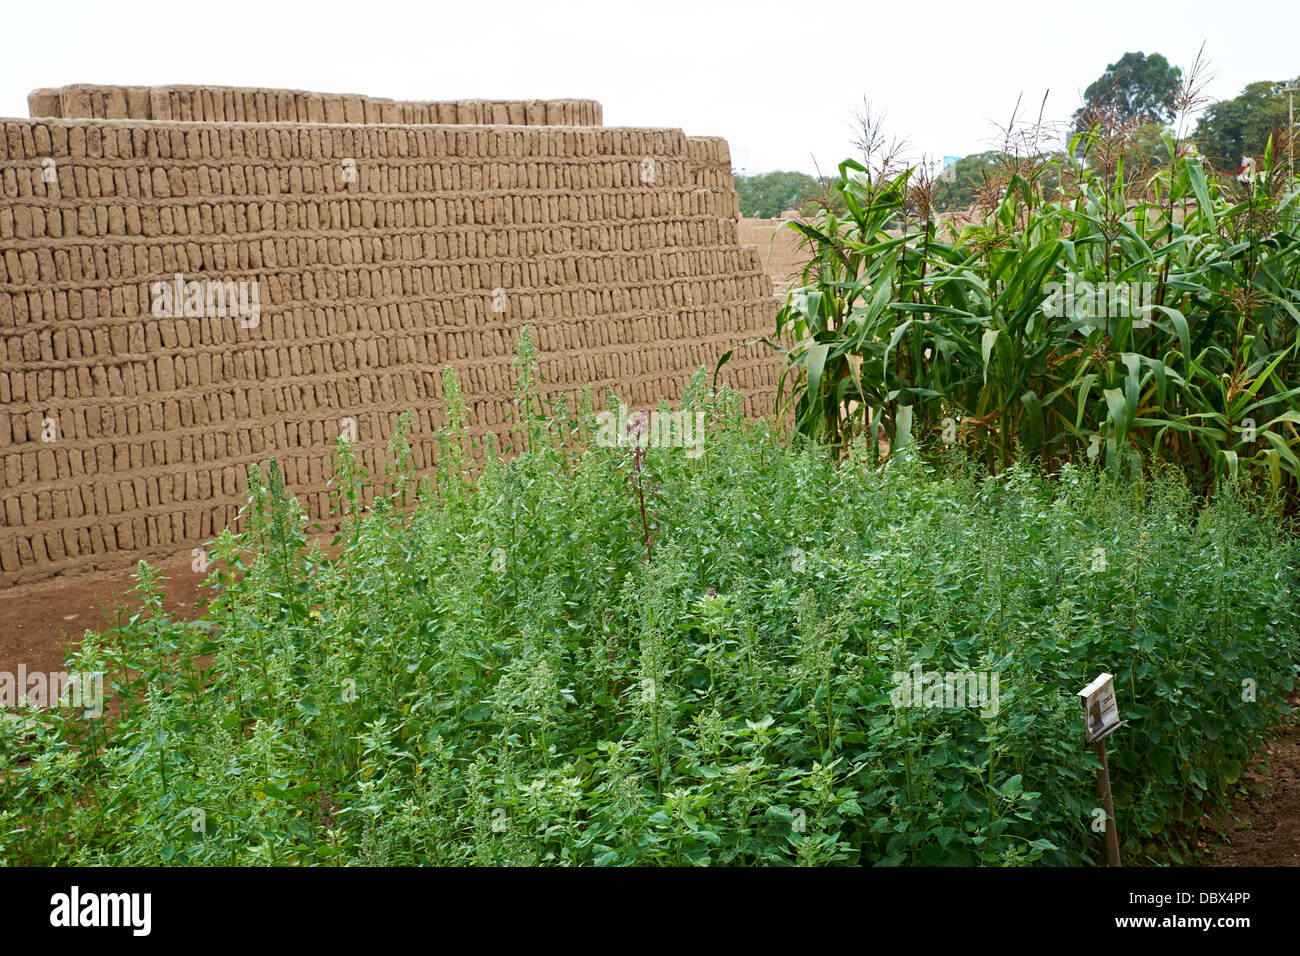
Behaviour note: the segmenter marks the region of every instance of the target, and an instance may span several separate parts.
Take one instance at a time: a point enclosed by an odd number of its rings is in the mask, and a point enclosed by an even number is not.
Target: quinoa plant
[[[242,522],[211,544],[204,615],[187,623],[165,613],[159,571],[140,566],[134,612],[70,650],[69,667],[106,671],[110,713],[96,720],[66,709],[23,710],[0,721],[0,858],[9,863],[122,865],[969,865],[1094,864],[1105,858],[1095,820],[1095,780],[1075,692],[1103,669],[1114,674],[1125,726],[1108,741],[1119,829],[1128,860],[1189,860],[1195,828],[1239,790],[1247,766],[1287,714],[1300,658],[1300,588],[1294,532],[1250,483],[1226,481],[1205,498],[1172,466],[1124,476],[1097,461],[1063,462],[1050,477],[1023,460],[991,474],[984,458],[897,451],[879,468],[873,442],[858,441],[833,459],[804,437],[741,421],[734,393],[693,380],[682,403],[708,421],[702,454],[649,446],[642,453],[655,479],[653,561],[637,498],[628,491],[626,450],[591,443],[591,401],[541,414],[533,359],[521,348],[520,414],[526,440],[513,456],[471,447],[454,374],[443,379],[452,411],[433,473],[416,484],[403,420],[395,425],[388,469],[373,479],[341,443],[335,480],[336,549],[319,549],[275,462],[254,470]],[[945,700],[944,676],[998,678],[996,699]],[[929,675],[911,698],[912,675]]]

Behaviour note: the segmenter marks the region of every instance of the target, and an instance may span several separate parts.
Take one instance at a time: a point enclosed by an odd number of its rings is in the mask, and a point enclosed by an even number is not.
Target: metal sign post
[[[1106,820],[1105,825],[1106,851],[1109,866],[1121,867],[1117,830],[1115,820],[1105,743],[1104,738],[1125,723],[1119,717],[1112,674],[1103,673],[1078,693],[1083,705],[1085,722],[1085,744],[1091,746],[1099,762],[1097,786]]]

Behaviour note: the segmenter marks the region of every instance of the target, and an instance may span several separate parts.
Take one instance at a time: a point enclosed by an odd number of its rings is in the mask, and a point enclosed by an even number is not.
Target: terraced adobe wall
[[[355,124],[368,123],[564,126],[602,126],[602,107],[597,101],[574,99],[505,101],[501,100],[402,101],[352,94],[329,94],[295,90],[197,86],[142,87],[77,84],[36,90],[28,96],[29,115],[34,118],[144,119],[192,122],[246,122]]]
[[[327,482],[335,440],[347,430],[367,468],[377,474],[396,415],[415,408],[414,465],[430,468],[443,419],[441,369],[454,366],[464,385],[474,434],[505,431],[511,410],[512,347],[524,324],[534,329],[546,394],[578,397],[584,385],[610,386],[635,409],[674,399],[699,365],[711,370],[722,353],[768,333],[776,305],[755,251],[738,243],[726,143],[673,130],[550,126],[194,122],[49,118],[0,121],[0,585],[123,563],[200,546],[234,520],[245,496],[247,466],[280,458],[289,487],[318,519],[328,511]],[[778,372],[775,356],[741,348],[721,377],[745,392],[750,415],[769,410]]]

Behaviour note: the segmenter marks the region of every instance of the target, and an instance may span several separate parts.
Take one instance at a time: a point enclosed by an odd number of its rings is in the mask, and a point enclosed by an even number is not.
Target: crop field
[[[1300,199],[1290,141],[1271,139],[1233,175],[1206,161],[1183,123],[1199,104],[1195,68],[1155,118],[1103,102],[1078,111],[1065,144],[1048,144],[1040,124],[1008,129],[1004,150],[956,158],[948,182],[900,159],[867,113],[857,147],[790,215],[737,228],[728,144],[673,129],[601,129],[595,101],[398,101],[199,88],[36,91],[61,112],[15,125],[25,211],[0,225],[36,247],[57,187],[176,182],[179,194],[127,196],[146,212],[174,198],[203,229],[203,192],[180,195],[186,176],[140,175],[161,149],[242,139],[303,208],[352,222],[343,197],[388,181],[383,159],[413,169],[396,242],[381,198],[356,202],[365,237],[327,239],[378,257],[294,300],[267,298],[275,338],[221,339],[199,302],[87,332],[112,290],[46,290],[64,330],[43,323],[37,284],[56,285],[68,257],[6,254],[12,333],[5,370],[3,570],[15,588],[194,543],[192,575],[181,584],[144,559],[106,616],[29,591],[3,630],[0,683],[0,865],[89,867],[628,866],[1059,867],[1201,865],[1300,862],[1300,242]],[[81,631],[53,650],[20,627],[54,611]],[[108,211],[78,220],[82,247],[121,238]],[[445,205],[443,166],[467,184],[462,213]],[[70,157],[36,157],[48,126],[69,142]],[[233,214],[210,233],[264,247]],[[299,105],[353,120],[297,123]],[[83,128],[99,129],[121,153],[87,147]],[[224,102],[268,113],[230,124]],[[238,175],[190,177],[242,193]],[[1266,820],[1259,845],[1228,837]],[[355,157],[316,154],[335,135]],[[1246,904],[1233,886],[1213,891],[1217,903]],[[296,212],[273,220],[296,243]],[[288,289],[306,264],[280,261]],[[1164,905],[1150,886],[1131,905]],[[46,414],[45,387],[67,406]],[[506,273],[474,257],[491,248]]]
[[[136,592],[143,610],[81,643],[70,667],[106,673],[107,718],[98,721],[66,709],[35,712],[0,736],[0,857],[32,864],[735,864],[1093,864],[1102,860],[1091,757],[1083,757],[1077,688],[1111,667],[1129,724],[1111,738],[1110,762],[1126,855],[1142,860],[1184,860],[1192,827],[1224,803],[1257,748],[1278,725],[1295,678],[1300,610],[1294,541],[1260,496],[1238,483],[1199,499],[1176,468],[1133,478],[1068,464],[1050,479],[1026,463],[993,475],[952,447],[926,457],[900,452],[881,470],[864,450],[835,461],[813,442],[742,420],[737,397],[699,375],[670,417],[703,421],[706,440],[678,447],[648,441],[647,422],[591,395],[577,410],[540,406],[527,334],[519,343],[518,453],[506,462],[492,448],[475,478],[455,378],[438,472],[416,482],[399,422],[385,475],[366,476],[340,441],[332,487],[341,527],[332,556],[308,541],[306,522],[274,465],[255,480],[242,533],[223,533],[210,557],[208,610],[190,623],[164,613],[157,571],[141,565]]]

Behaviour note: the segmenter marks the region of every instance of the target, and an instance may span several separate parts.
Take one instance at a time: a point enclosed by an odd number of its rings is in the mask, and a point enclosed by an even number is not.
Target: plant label
[[[1102,739],[1120,726],[1122,722],[1119,717],[1113,682],[1113,676],[1108,673],[1102,673],[1076,695],[1082,699],[1084,712],[1086,736],[1085,743],[1091,745]]]

